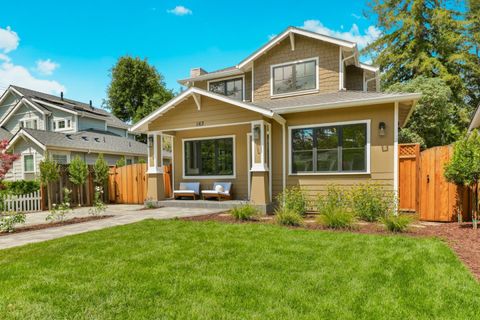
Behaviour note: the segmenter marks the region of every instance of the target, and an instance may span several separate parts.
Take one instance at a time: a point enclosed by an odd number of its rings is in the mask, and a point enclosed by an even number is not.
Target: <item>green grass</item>
[[[433,239],[311,231],[268,225],[240,224],[222,224],[210,222],[158,221],[148,220],[139,223],[87,233],[32,245],[0,251],[0,319],[306,319],[476,319],[480,304],[480,286],[447,246],[440,241]]]

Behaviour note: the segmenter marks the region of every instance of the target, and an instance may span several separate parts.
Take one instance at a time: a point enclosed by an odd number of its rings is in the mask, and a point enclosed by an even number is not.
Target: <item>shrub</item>
[[[144,204],[146,208],[151,209],[155,208],[155,204],[154,201],[149,199],[150,200],[146,200]]]
[[[49,214],[47,215],[46,220],[49,221],[51,220],[62,221],[65,219],[66,214],[70,212],[71,211],[70,204],[70,198],[71,192],[68,188],[64,188],[63,191],[63,202],[59,204],[53,204]]]
[[[341,206],[337,207],[330,206],[330,207],[324,209],[320,215],[317,219],[318,223],[328,228],[337,229],[350,229],[353,227],[356,220],[354,214],[346,208]]]
[[[101,214],[105,212],[107,208],[107,207],[103,201],[102,202],[103,194],[104,192],[102,187],[98,186],[95,189],[93,207],[89,209],[89,214],[96,216]]]
[[[281,207],[275,211],[275,222],[280,225],[291,226],[299,226],[303,225],[303,218],[301,214],[293,209],[284,207]]]
[[[243,204],[245,205],[235,207],[230,210],[230,214],[237,220],[243,220],[241,221],[249,220],[256,216],[258,216],[259,213],[256,207],[250,204]]]
[[[11,212],[11,213],[3,215],[0,215],[0,231],[5,232],[14,232],[16,224],[21,224],[25,223],[26,219],[26,217],[24,213]]]
[[[278,195],[277,200],[281,208],[288,210],[292,210],[297,213],[303,216],[307,211],[307,207],[308,203],[304,192],[298,187],[293,187],[285,189],[281,194]]]
[[[317,210],[321,215],[325,211],[331,212],[332,209],[337,208],[342,208],[346,210],[350,205],[350,200],[349,196],[347,192],[335,186],[332,185],[327,188],[327,193],[323,195],[319,195],[317,199]]]
[[[394,209],[395,199],[393,193],[386,192],[382,187],[376,184],[370,184],[361,184],[352,189],[351,194],[351,207],[356,216],[362,220],[371,222],[378,221],[383,216],[389,213]]]
[[[403,215],[397,215],[389,214],[384,217],[381,220],[387,229],[392,232],[403,232],[407,230],[411,222],[411,218],[407,216]]]
[[[116,161],[116,166],[118,167],[122,167],[126,165],[126,162],[125,157],[122,157]]]
[[[39,181],[33,180],[19,180],[15,181],[3,181],[2,184],[2,188],[1,193],[3,194],[16,195],[20,195],[29,194],[39,190],[40,189],[40,185]]]

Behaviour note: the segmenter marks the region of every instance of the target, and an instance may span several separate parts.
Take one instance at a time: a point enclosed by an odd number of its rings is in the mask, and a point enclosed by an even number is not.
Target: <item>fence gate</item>
[[[134,164],[121,167],[110,167],[109,184],[109,198],[110,202],[120,204],[143,204],[147,195],[147,187],[146,172],[147,168],[146,164]]]

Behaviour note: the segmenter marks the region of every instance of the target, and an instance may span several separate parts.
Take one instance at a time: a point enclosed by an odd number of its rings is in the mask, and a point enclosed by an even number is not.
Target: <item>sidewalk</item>
[[[58,238],[71,235],[137,222],[146,219],[169,219],[177,217],[185,217],[209,214],[220,212],[225,210],[217,209],[193,208],[178,208],[168,207],[143,210],[139,210],[144,206],[138,205],[110,205],[106,210],[105,215],[113,215],[113,217],[109,218],[80,223],[27,232],[17,233],[0,237],[0,249],[4,249]],[[45,219],[49,212],[30,213],[26,215],[26,225],[31,225],[48,223]],[[88,216],[88,208],[80,208],[75,210],[67,216],[67,219],[77,217]]]

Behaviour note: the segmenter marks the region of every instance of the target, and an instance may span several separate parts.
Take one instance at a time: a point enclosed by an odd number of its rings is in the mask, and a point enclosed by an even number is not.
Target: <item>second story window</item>
[[[213,81],[209,82],[208,87],[209,91],[227,96],[228,97],[238,100],[243,100],[243,78],[232,78],[234,79],[229,79],[218,81]]]
[[[70,117],[66,118],[54,118],[53,123],[53,131],[61,131],[68,130],[72,129],[72,121]]]
[[[271,66],[272,78],[272,96],[279,95],[288,94],[310,90],[318,90],[317,73],[317,59],[306,60]]]
[[[38,129],[38,123],[37,119],[30,119],[26,120],[22,120],[20,123],[22,128],[37,129]]]

